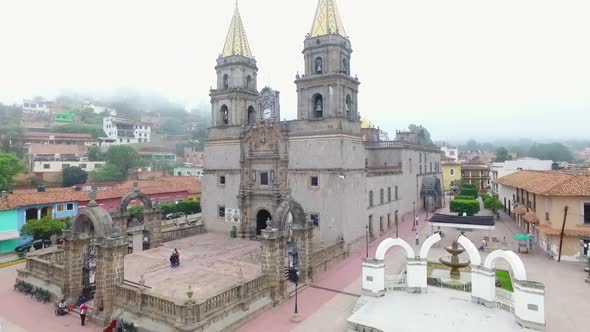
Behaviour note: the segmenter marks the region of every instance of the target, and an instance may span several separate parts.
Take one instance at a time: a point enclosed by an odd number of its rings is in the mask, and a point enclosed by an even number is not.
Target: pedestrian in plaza
[[[418,226],[419,224],[419,216],[416,216],[415,222],[415,226]]]
[[[416,232],[415,237],[416,245],[419,246],[420,244],[419,236],[418,232]]]
[[[176,257],[173,252],[170,256],[169,261],[170,259],[170,264],[171,268],[175,268],[176,266]]]
[[[80,313],[81,325],[84,326],[85,326],[86,313],[87,313],[88,308],[86,304],[87,303],[83,303],[80,307]]]
[[[174,252],[176,264],[177,267],[179,267],[180,263],[180,259],[178,250],[175,247]]]

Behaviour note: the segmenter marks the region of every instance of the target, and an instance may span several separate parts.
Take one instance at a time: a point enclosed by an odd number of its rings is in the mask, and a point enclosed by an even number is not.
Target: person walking
[[[81,325],[84,326],[85,326],[86,313],[87,313],[88,308],[86,304],[87,303],[83,303],[80,307],[80,313]]]
[[[179,267],[180,263],[179,253],[177,249],[175,247],[174,252],[176,264],[177,267]]]
[[[416,232],[415,237],[416,245],[418,246],[420,245],[420,241],[418,232]]]

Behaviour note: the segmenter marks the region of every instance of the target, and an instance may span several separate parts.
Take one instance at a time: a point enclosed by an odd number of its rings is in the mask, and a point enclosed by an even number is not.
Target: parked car
[[[30,251],[32,246],[36,250],[48,247],[51,245],[51,241],[47,239],[37,239],[35,240],[30,240],[25,243],[20,245],[15,248],[15,252],[20,253],[25,253]]]
[[[171,213],[166,215],[165,218],[167,220],[175,219],[180,217],[184,215],[180,212],[174,212],[176,213]]]

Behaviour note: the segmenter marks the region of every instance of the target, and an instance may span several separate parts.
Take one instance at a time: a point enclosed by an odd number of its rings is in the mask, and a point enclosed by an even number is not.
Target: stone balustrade
[[[263,275],[239,285],[238,285],[205,300],[199,302],[189,299],[183,302],[175,301],[146,293],[147,289],[142,287],[129,284],[117,285],[115,291],[115,305],[136,313],[156,319],[169,324],[191,325],[204,323],[208,320],[227,310],[237,304],[243,304],[255,299],[263,292],[267,290],[266,275]]]
[[[188,237],[207,232],[204,225],[194,225],[192,226],[188,226],[166,231],[162,231],[161,236],[161,242],[167,242]]]
[[[350,252],[350,246],[343,241],[340,241],[320,249],[313,252],[311,256],[311,262],[312,276],[314,276],[318,273],[322,271],[327,271],[329,265],[333,264],[340,259],[342,259],[348,256]]]
[[[27,255],[27,257],[33,257],[38,258],[55,263],[62,264],[65,262],[65,253],[62,247],[56,246],[51,247],[47,248],[36,251]]]
[[[28,257],[26,263],[26,273],[30,274],[43,280],[47,282],[54,282],[59,284],[63,284],[64,278],[64,266],[48,260],[42,258],[36,257]]]

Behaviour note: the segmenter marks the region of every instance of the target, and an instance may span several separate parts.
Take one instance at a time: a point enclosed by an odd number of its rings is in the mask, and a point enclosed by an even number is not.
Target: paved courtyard
[[[179,240],[164,243],[162,247],[125,256],[125,279],[134,282],[138,282],[143,274],[146,286],[151,287],[148,292],[153,293],[165,298],[185,300],[189,285],[191,285],[196,300],[202,300],[222,292],[238,283],[241,277],[245,280],[251,280],[261,275],[261,269],[259,261],[261,252],[260,242],[240,239],[231,239],[225,234],[218,234],[206,233]],[[180,252],[180,267],[171,269],[169,258],[175,248]]]

